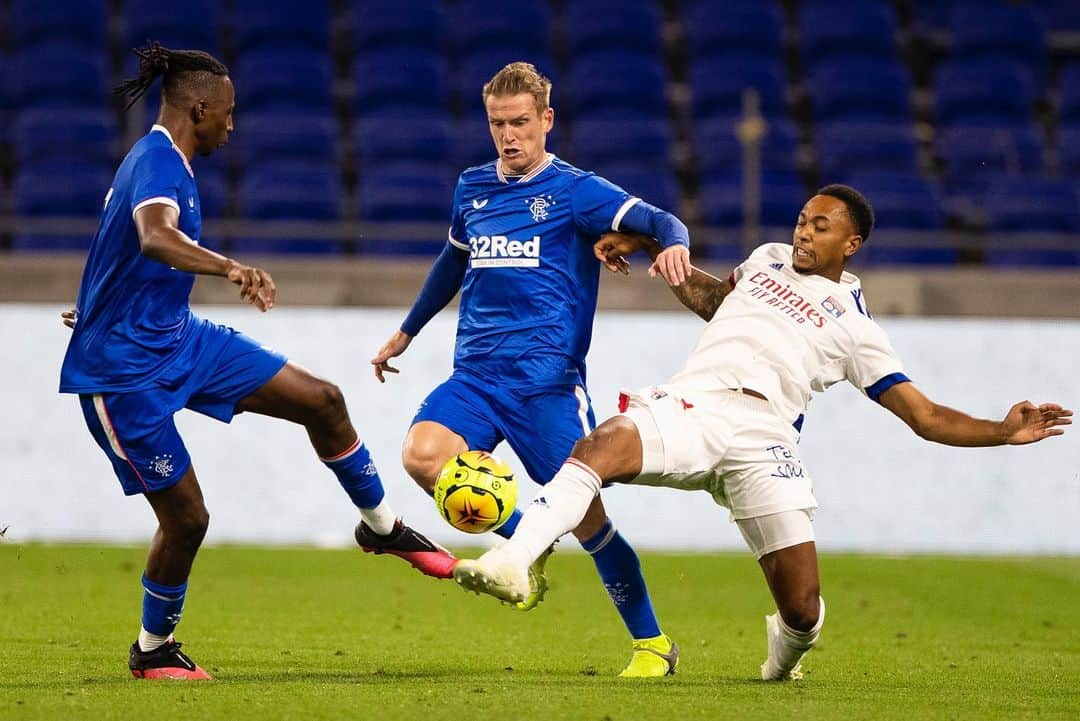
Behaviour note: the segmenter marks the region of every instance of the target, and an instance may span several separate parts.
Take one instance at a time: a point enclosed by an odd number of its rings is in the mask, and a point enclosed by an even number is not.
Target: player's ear
[[[204,100],[198,100],[192,108],[192,118],[196,123],[200,122],[205,118],[207,110],[207,102]]]
[[[849,237],[846,245],[844,251],[845,258],[849,258],[855,254],[860,248],[863,241],[862,236],[858,235],[853,235]]]
[[[553,127],[554,117],[554,109],[550,106],[545,109],[541,115],[542,123],[545,134],[551,131]]]

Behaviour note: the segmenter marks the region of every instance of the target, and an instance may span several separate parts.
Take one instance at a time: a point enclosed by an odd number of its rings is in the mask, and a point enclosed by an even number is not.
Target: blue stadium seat
[[[1080,179],[1080,123],[1059,127],[1058,134],[1059,138],[1060,160],[1061,171],[1065,176],[1076,179]]]
[[[942,130],[937,142],[937,152],[944,164],[945,177],[951,184],[978,188],[978,183],[996,174],[1027,175],[1040,172],[1043,166],[1043,149],[1040,135],[1034,127],[1026,125],[1007,127],[957,126]]]
[[[456,169],[462,169],[487,163],[496,159],[496,152],[486,117],[475,115],[465,117],[455,123],[452,128],[450,156]],[[549,141],[548,150],[554,152]]]
[[[806,67],[812,68],[824,60],[836,55],[843,55],[850,58],[865,56],[877,56],[889,59],[894,56],[896,24],[895,14],[891,6],[883,2],[866,1],[857,3],[833,0],[802,5],[798,14],[798,25],[802,59]]]
[[[79,105],[105,107],[110,99],[106,59],[102,51],[67,42],[58,41],[36,45],[19,51],[14,58],[14,68],[17,102],[24,107],[51,107]]]
[[[573,154],[574,164],[584,168],[622,161],[631,156],[637,163],[653,166],[659,169],[669,169],[672,138],[671,128],[666,120],[603,119],[597,118],[578,121],[572,126]]]
[[[1000,247],[995,244],[985,250],[984,255],[985,263],[990,266],[1063,268],[1080,266],[1080,250],[1061,248],[1022,247]]]
[[[1063,124],[1080,124],[1080,62],[1076,62],[1063,68],[1060,75],[1059,83],[1061,95],[1060,119]]]
[[[108,165],[116,162],[118,133],[115,116],[111,111],[76,107],[24,110],[16,116],[14,135],[14,148],[16,161],[20,164],[54,160],[73,160],[80,162]]]
[[[420,114],[419,113],[374,115],[359,120],[354,127],[354,143],[362,174],[367,172],[365,166],[396,161],[429,161],[439,163],[445,162],[450,152],[451,129],[448,117],[443,113]]]
[[[276,163],[289,160],[304,161],[329,166],[337,163],[338,122],[333,115],[315,112],[253,112],[240,115],[236,122],[236,131],[228,146],[235,161],[243,167],[249,168],[265,163]]]
[[[193,167],[195,174],[202,218],[220,218],[225,216],[230,201],[229,188],[225,174],[222,170],[211,167],[202,167],[197,158]]]
[[[794,227],[799,211],[810,195],[794,173],[786,172],[764,172],[762,178],[761,201],[761,224],[767,226]],[[741,176],[738,170],[726,170],[704,176],[702,187],[702,209],[704,221],[711,226],[738,227],[743,223],[743,206]]]
[[[325,53],[330,47],[330,0],[235,0],[232,16],[234,42],[240,58],[250,51],[265,49],[305,48]]]
[[[353,106],[358,116],[389,108],[408,109],[444,110],[448,107],[449,88],[448,84],[449,72],[446,60],[441,56],[434,53],[403,49],[396,49],[372,54],[355,56],[353,67],[353,77],[356,90],[353,101]]]
[[[758,56],[768,59],[780,59],[782,54],[783,16],[780,6],[776,3],[759,0],[729,0],[723,3],[701,0],[690,5],[683,11],[683,26],[688,36],[692,58],[729,54]]]
[[[867,57],[854,64],[849,58],[838,57],[818,63],[810,77],[807,89],[812,101],[815,118],[821,123],[833,120],[911,122],[910,94],[912,85],[907,70],[895,60]]]
[[[239,113],[268,110],[331,112],[333,108],[333,76],[330,58],[326,53],[307,50],[263,50],[244,54],[236,65],[233,77]]]
[[[14,0],[10,12],[13,34],[16,47],[25,48],[38,44],[65,41],[80,45],[87,48],[103,48],[106,44],[106,21],[109,16],[105,0]]]
[[[629,52],[597,52],[577,57],[568,74],[563,101],[571,105],[571,113],[575,120],[591,117],[610,117],[614,115],[625,117],[663,118],[667,116],[667,103],[665,92],[667,81],[665,68],[660,60]]]
[[[1041,10],[1047,26],[1057,31],[1080,31],[1080,5],[1073,0],[1041,0],[1036,4]]]
[[[442,49],[446,44],[448,31],[446,26],[443,5],[439,0],[355,0],[352,4],[353,51],[363,53],[393,48],[411,47],[429,51]]]
[[[819,126],[817,147],[821,171],[824,178],[835,178],[845,174],[862,171],[879,170],[913,173],[917,171],[917,149],[913,126],[909,123],[867,123],[837,121]]]
[[[944,227],[944,208],[942,190],[934,183],[914,173],[871,171],[849,173],[841,178],[866,196],[873,206],[875,214],[875,227],[887,230],[898,229],[936,230]],[[871,239],[867,247],[873,247],[875,242]],[[826,182],[832,182],[834,178],[826,178]]]
[[[286,220],[335,221],[340,218],[342,189],[337,166],[329,165],[293,161],[262,165],[245,174],[239,186],[238,199],[240,217],[256,220]],[[256,253],[266,252],[297,253],[340,253],[343,243],[333,238],[304,239],[296,237],[283,239],[261,236],[256,232],[249,232],[243,237],[234,239],[233,248],[240,251]]]
[[[403,163],[378,166],[362,176],[357,189],[357,203],[360,220],[400,223],[449,223],[453,191],[453,178],[445,167],[426,163]],[[435,238],[426,233],[412,235],[400,240],[391,240],[368,234],[359,243],[359,253],[419,254],[430,255],[439,253],[447,242],[444,233]]]
[[[566,6],[561,24],[570,55],[575,56],[588,52],[609,50],[620,51],[629,48],[642,55],[658,57],[662,50],[661,30],[663,23],[663,17],[657,4],[651,0],[576,0]]]
[[[514,52],[515,59],[528,59],[537,55],[550,56],[549,32],[551,16],[547,3],[508,3],[501,0],[459,0],[452,7],[449,25],[452,43],[460,55],[482,48],[492,51],[501,50]]]
[[[741,167],[743,148],[737,136],[737,127],[741,120],[738,115],[712,118],[693,125],[694,137],[692,153],[703,173],[716,172],[724,172]],[[796,170],[797,130],[791,122],[781,117],[766,117],[766,130],[761,142],[761,155],[762,165],[765,170],[792,173]]]
[[[75,163],[68,161],[46,161],[41,163],[20,166],[15,174],[13,186],[13,210],[17,215],[36,216],[85,217],[99,218],[113,174],[111,169],[103,165]],[[51,236],[17,231],[13,239],[14,248],[22,249],[59,250],[83,250],[89,247],[93,234]]]
[[[493,51],[482,48],[462,56],[458,67],[452,74],[458,106],[464,110],[466,115],[483,111],[482,88],[496,73],[509,63],[523,59],[521,55],[510,49],[497,49]],[[528,56],[527,61],[533,63],[539,72],[553,82],[551,104],[557,108],[560,88],[554,61],[544,53]]]
[[[954,7],[950,16],[951,46],[951,58],[991,58],[1015,60],[1040,71],[1045,65],[1047,57],[1046,29],[1038,11],[1029,5],[1006,4],[999,2],[966,2]]]
[[[193,49],[202,50],[216,55],[219,46],[220,20],[219,4],[206,0],[192,0],[185,2],[183,11],[178,13],[177,8],[157,0],[128,0],[125,4],[125,15],[126,23],[125,36],[128,47],[142,46],[149,40],[155,40],[170,48]]]
[[[784,71],[779,60],[762,58],[755,55],[724,55],[720,56],[707,56],[692,62],[689,75],[694,116],[699,119],[715,116],[729,116],[741,112],[743,91],[750,87],[758,91],[760,111],[766,115],[781,115],[785,113],[784,86]]]
[[[629,193],[653,205],[678,215],[681,194],[674,174],[670,169],[626,160],[620,162],[611,162],[587,168],[592,171],[621,187]]]
[[[1044,178],[997,177],[990,185],[985,196],[985,204],[991,229],[1010,232],[1055,232],[1070,233],[1080,231],[1080,205],[1071,185],[1063,181]]]
[[[1032,72],[1022,64],[1014,61],[994,59],[971,59],[967,60],[948,61],[939,66],[933,81],[937,119],[941,125],[970,124],[1007,124],[1028,122],[1036,96]]]

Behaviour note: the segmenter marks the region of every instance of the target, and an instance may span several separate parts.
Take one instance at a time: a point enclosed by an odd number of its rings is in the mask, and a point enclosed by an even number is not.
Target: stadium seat
[[[692,153],[703,173],[708,174],[712,169],[721,172],[742,167],[743,148],[737,136],[737,127],[741,120],[740,116],[715,117],[692,125],[694,143]],[[795,126],[789,121],[781,117],[765,118],[766,124],[765,134],[761,142],[761,155],[762,167],[768,171],[794,172],[796,168],[797,134]]]
[[[727,170],[704,176],[702,186],[702,214],[706,224],[725,227],[737,227],[743,225],[743,194],[740,171],[736,170]],[[760,221],[763,226],[794,226],[799,210],[810,196],[795,174],[787,172],[765,172],[762,177]]]
[[[437,0],[353,0],[352,5],[352,46],[355,53],[364,53],[394,48],[416,48],[428,52],[440,50],[446,45],[447,33],[443,4]]]
[[[333,115],[314,112],[252,112],[242,114],[236,122],[236,130],[229,144],[233,160],[248,169],[262,164],[293,160],[329,165],[337,164],[338,122]]]
[[[13,184],[13,209],[16,215],[99,218],[105,197],[112,180],[112,170],[102,165],[63,161],[47,161],[19,166]],[[83,250],[89,247],[93,233],[73,235],[46,235],[21,231],[14,234],[13,245],[18,249],[59,250]]]
[[[944,208],[942,190],[934,183],[916,174],[891,171],[864,171],[824,178],[824,182],[832,182],[839,179],[857,189],[868,198],[874,209],[876,227],[887,230],[892,229],[937,230],[944,227]]]
[[[451,132],[448,117],[443,113],[433,113],[427,114],[412,113],[374,115],[358,120],[354,129],[354,144],[362,173],[366,172],[363,166],[396,161],[420,161],[445,162],[450,153],[450,142]]]
[[[457,53],[463,55],[481,48],[494,52],[498,50],[509,51],[518,59],[526,59],[537,56],[550,56],[549,31],[551,24],[551,15],[547,3],[508,3],[501,0],[460,0],[451,6],[451,14],[448,26],[452,28],[451,37]]]
[[[193,167],[195,176],[202,218],[219,218],[224,217],[229,206],[230,195],[225,173],[219,169],[211,167],[202,167],[197,158]]]
[[[40,0],[14,0],[9,13],[16,48],[27,48],[37,44],[64,41],[89,49],[100,50],[107,46],[107,20],[109,16],[105,0],[51,0],[47,2]]]
[[[462,56],[458,66],[452,74],[458,108],[466,115],[483,112],[482,88],[496,73],[509,63],[523,59],[521,55],[511,49],[497,49],[493,51],[481,49]],[[545,54],[533,54],[526,59],[534,64],[539,72],[553,82],[553,88],[551,102],[554,107],[559,108],[560,85],[554,61]]]
[[[760,57],[764,59],[780,59],[782,54],[783,24],[783,14],[778,3],[761,0],[730,0],[721,4],[704,0],[699,0],[683,10],[683,25],[689,40],[691,58],[699,59],[713,55],[724,55],[729,54]]]
[[[808,80],[807,92],[811,99],[815,118],[821,123],[834,120],[911,122],[911,106],[910,102],[911,84],[907,70],[895,60],[871,57],[866,57],[854,62],[850,58],[839,57],[819,62]]]
[[[309,49],[326,53],[330,46],[330,23],[331,13],[329,0],[234,0],[234,9],[232,14],[233,38],[240,58],[251,51],[269,49]]]
[[[1045,65],[1047,57],[1046,29],[1039,12],[1029,4],[1007,4],[1003,2],[967,2],[956,5],[952,10],[949,22],[952,40],[950,52],[952,58],[987,58],[1015,60],[1039,72]]]
[[[89,162],[107,165],[115,163],[118,149],[117,145],[118,135],[115,115],[111,111],[76,107],[60,107],[56,108],[24,110],[16,116],[14,134],[14,148],[16,161],[20,164],[56,160],[68,160],[76,158],[83,162]]]
[[[944,62],[938,69],[933,80],[937,120],[941,125],[1004,124],[1023,123],[1029,120],[1036,97],[1035,86],[1031,70],[1016,61],[993,59],[970,59]]]
[[[681,195],[674,173],[669,169],[625,160],[620,162],[611,162],[586,168],[621,187],[629,193],[653,205],[678,215]]]
[[[1064,124],[1080,124],[1080,62],[1076,62],[1063,68],[1060,74],[1059,84],[1061,97],[1060,112],[1060,121]]]
[[[1042,12],[1046,25],[1056,31],[1064,31],[1075,32],[1080,31],[1080,5],[1073,0],[1041,0],[1036,4]]]
[[[1080,250],[1064,248],[1021,247],[1011,246],[999,247],[995,244],[984,250],[984,261],[989,266],[1066,268],[1080,266]]]
[[[238,199],[240,217],[255,220],[286,220],[337,221],[341,215],[342,188],[337,167],[329,165],[293,161],[262,165],[245,174],[239,186]],[[312,240],[299,237],[278,238],[260,235],[256,232],[247,232],[245,236],[233,240],[233,249],[250,252],[315,253],[339,253],[342,249],[342,242],[336,238],[320,237]]]
[[[715,116],[728,116],[741,113],[743,92],[750,87],[759,93],[759,109],[762,114],[773,116],[785,114],[784,85],[784,72],[780,61],[775,59],[765,59],[755,55],[723,55],[719,56],[708,56],[693,61],[689,71],[694,116],[699,119]]]
[[[125,37],[128,48],[143,46],[148,40],[154,40],[169,48],[196,49],[218,55],[220,29],[220,5],[209,0],[193,0],[185,3],[183,12],[178,12],[175,7],[157,0],[128,0],[125,4],[125,18],[126,22]]]
[[[630,49],[642,55],[658,57],[662,50],[661,30],[663,23],[663,16],[657,3],[652,0],[576,0],[565,7],[561,25],[570,55],[574,57],[587,52],[610,50],[623,51]]]
[[[1041,178],[998,177],[991,182],[985,197],[985,204],[991,229],[1016,233],[1035,232],[1054,232],[1071,233],[1080,231],[1080,206],[1071,185],[1063,181]]]
[[[456,122],[451,129],[450,157],[456,169],[462,169],[483,164],[496,159],[496,152],[487,119],[483,116],[474,114]],[[549,142],[547,150],[554,152]]]
[[[361,220],[402,224],[399,230],[407,235],[402,239],[388,239],[366,235],[358,244],[359,253],[419,254],[430,255],[439,253],[447,242],[444,233],[434,238],[427,232],[409,233],[407,223],[449,223],[453,193],[453,177],[445,167],[426,163],[401,163],[379,165],[362,175],[357,190],[358,215]]]
[[[272,110],[301,112],[312,111],[329,114],[333,108],[333,75],[330,59],[325,52],[306,50],[262,50],[244,54],[237,64],[233,78],[237,96],[237,105],[241,112],[251,112]]]
[[[622,117],[663,118],[668,115],[665,91],[667,80],[665,68],[660,60],[629,52],[595,52],[577,58],[569,70],[563,102],[568,102],[574,121],[590,117]]]
[[[951,183],[967,187],[994,174],[1028,175],[1039,172],[1043,166],[1043,149],[1040,135],[1033,126],[1006,127],[956,126],[942,130],[937,142],[937,152],[943,162],[946,179]]]
[[[359,117],[374,111],[417,109],[444,111],[448,108],[449,88],[448,83],[449,71],[446,59],[434,53],[403,49],[396,49],[371,54],[355,56],[353,67],[355,91],[353,106]]]
[[[890,59],[894,56],[896,24],[895,14],[891,6],[883,2],[867,1],[856,3],[839,0],[827,0],[823,2],[812,2],[801,6],[798,15],[798,26],[801,56],[805,67],[811,69],[824,60],[836,55],[843,55],[848,58],[858,58],[862,56],[875,56]]]
[[[817,146],[821,173],[826,179],[860,171],[877,170],[894,171],[911,174],[917,171],[917,149],[913,126],[909,123],[865,123],[836,121],[819,126]]]
[[[74,105],[83,105],[93,107],[106,107],[110,100],[107,65],[104,53],[96,48],[89,48],[67,42],[57,41],[37,45],[20,50],[14,57],[14,68],[17,102],[23,107],[66,107]]]
[[[1060,154],[1060,163],[1062,174],[1073,179],[1080,179],[1080,124],[1059,127],[1058,133]]]
[[[669,169],[672,138],[671,128],[666,120],[603,119],[595,118],[578,121],[572,126],[573,151],[572,156],[574,164],[584,168],[589,168],[595,165],[616,162],[632,155],[636,162],[662,169]]]

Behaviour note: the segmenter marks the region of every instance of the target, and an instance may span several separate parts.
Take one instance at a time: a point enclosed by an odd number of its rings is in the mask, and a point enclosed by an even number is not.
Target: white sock
[[[385,498],[376,507],[368,509],[361,508],[360,512],[363,520],[376,534],[385,536],[392,532],[397,518]]]
[[[139,649],[143,652],[149,652],[154,650],[165,644],[171,634],[167,635],[162,635],[152,634],[144,628],[140,628],[137,641]]]
[[[601,489],[601,479],[590,467],[578,460],[571,458],[561,467],[552,480],[541,489],[540,493],[527,508],[512,537],[501,549],[517,563],[524,566],[530,565],[556,540],[579,525],[593,499]]]
[[[790,628],[784,621],[781,615],[777,612],[780,645],[778,658],[774,659],[782,671],[787,672],[794,668],[809,649],[813,647],[819,637],[825,616],[825,607],[823,599],[819,597],[820,610],[818,622],[808,631],[800,631]]]

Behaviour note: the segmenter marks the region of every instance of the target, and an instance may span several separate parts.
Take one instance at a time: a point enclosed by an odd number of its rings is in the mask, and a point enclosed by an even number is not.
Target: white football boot
[[[459,560],[453,571],[453,577],[464,589],[493,596],[505,602],[516,604],[524,602],[532,592],[527,568],[516,565],[498,548],[488,551],[476,560],[466,559]]]

